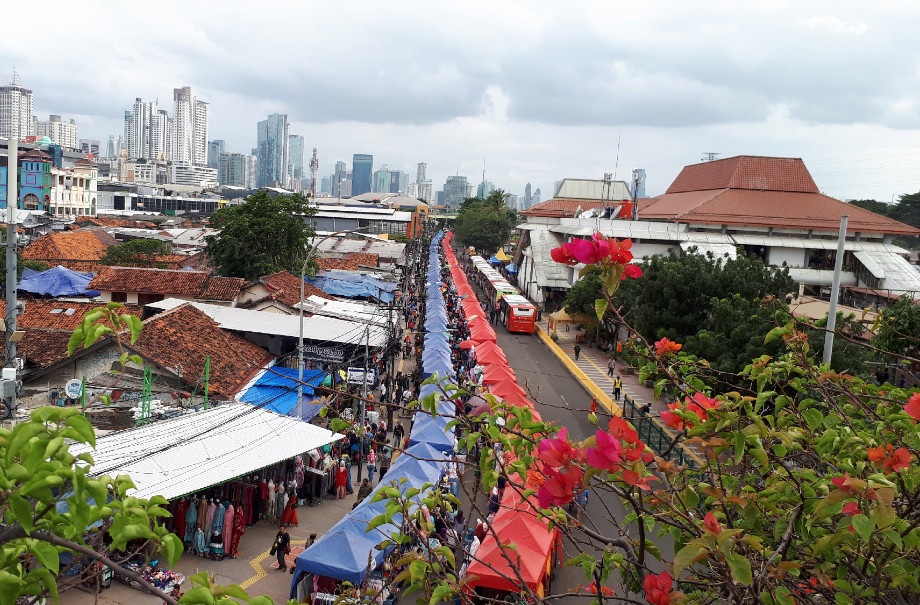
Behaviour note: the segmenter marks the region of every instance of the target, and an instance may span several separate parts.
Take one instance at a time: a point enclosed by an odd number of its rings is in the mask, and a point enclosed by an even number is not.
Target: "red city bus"
[[[527,300],[524,296],[517,294],[510,294],[502,297],[500,301],[501,315],[502,322],[509,332],[532,333],[535,331],[536,319],[536,307]]]

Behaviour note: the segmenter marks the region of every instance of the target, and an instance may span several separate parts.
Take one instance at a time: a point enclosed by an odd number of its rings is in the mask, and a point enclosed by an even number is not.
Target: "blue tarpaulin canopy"
[[[73,271],[59,265],[51,269],[25,277],[18,285],[18,289],[35,294],[54,296],[99,296],[100,292],[87,290],[87,286],[93,278],[92,274]]]
[[[299,370],[295,368],[287,368],[276,366],[265,371],[240,399],[241,401],[286,415],[296,415],[298,385],[297,381]],[[319,370],[305,370],[303,376],[306,383],[303,387],[303,394],[308,401],[304,401],[303,412],[303,420],[308,421],[318,413],[323,405],[308,403],[313,400],[314,390],[310,385],[318,386],[326,376],[326,372]]]
[[[518,273],[518,269],[514,263],[511,263],[505,267],[505,270],[509,273],[514,274]]]
[[[488,262],[491,264],[501,264],[502,261],[495,256],[491,256]]]
[[[371,276],[343,271],[327,271],[308,281],[328,294],[353,298],[366,297],[373,297],[385,302],[391,302],[394,297],[393,293],[397,288],[397,284],[380,280]]]

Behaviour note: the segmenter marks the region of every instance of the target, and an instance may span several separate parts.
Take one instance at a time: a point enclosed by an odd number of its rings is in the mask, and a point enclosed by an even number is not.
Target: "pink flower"
[[[561,471],[553,469],[544,465],[543,472],[546,478],[538,491],[538,503],[541,508],[547,508],[554,504],[561,506],[570,502],[574,499],[575,488],[581,487],[584,477],[582,469],[576,465],[572,465]]]
[[[538,457],[546,466],[556,469],[570,465],[572,460],[578,457],[579,451],[568,442],[567,427],[563,427],[558,432],[555,438],[540,440],[538,444]]]
[[[551,252],[551,257],[555,262],[568,265],[575,265],[579,263],[572,254],[568,244],[563,244],[561,247],[552,249]]]
[[[619,464],[622,460],[621,456],[623,449],[621,442],[616,438],[610,434],[601,430],[596,430],[596,441],[597,447],[588,448],[587,453],[587,462],[592,466],[599,469],[610,471],[618,468]]]
[[[639,473],[625,468],[621,473],[621,479],[627,484],[638,488],[645,491],[651,491],[651,486],[647,485],[652,481],[658,481],[657,477],[652,476],[640,477]]]
[[[913,418],[916,420],[920,420],[920,393],[914,393],[909,399],[907,404],[904,406],[904,410]]]
[[[704,525],[707,531],[717,535],[721,533],[723,529],[717,520],[713,513],[710,512],[705,515],[704,520]]]

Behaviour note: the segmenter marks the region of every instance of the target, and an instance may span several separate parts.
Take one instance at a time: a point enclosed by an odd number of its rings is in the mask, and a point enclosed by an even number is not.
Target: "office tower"
[[[259,122],[257,126],[258,162],[257,187],[284,187],[288,182],[288,160],[289,126],[287,114],[270,114],[267,119]]]
[[[172,142],[172,135],[173,121],[170,119],[167,111],[157,108],[155,103],[151,103],[150,122],[148,130],[149,134],[148,147],[145,157],[155,160],[167,159],[170,153]]]
[[[42,137],[47,137],[55,144],[71,148],[77,148],[77,128],[75,120],[71,119],[69,123],[62,121],[61,116],[57,115],[50,115],[48,121],[35,121],[35,136]]]
[[[559,180],[554,182],[553,195],[553,197],[555,197],[563,181]]]
[[[407,189],[409,181],[409,173],[402,171],[396,171],[399,177],[398,182],[398,192],[404,194]]]
[[[441,206],[445,206],[446,196],[445,191],[441,190],[442,191],[438,191],[436,195],[437,205]]]
[[[423,162],[419,162],[417,166],[417,173],[416,184],[422,184],[426,179],[426,175],[427,163]]]
[[[532,206],[537,205],[541,203],[541,192],[540,188],[536,188],[536,190],[534,191],[530,201]]]
[[[288,141],[289,151],[288,169],[289,177],[295,181],[299,181],[303,179],[304,175],[304,137],[300,135],[289,135]]]
[[[229,153],[223,152],[218,157],[218,182],[222,185],[250,188],[254,186],[254,173],[256,170],[256,164],[254,156],[237,153]]]
[[[331,193],[331,188],[333,176],[326,176],[321,178],[320,185],[320,193],[327,194]]]
[[[15,135],[20,140],[28,136],[34,136],[33,99],[32,91],[23,87],[18,73],[14,70],[9,85],[0,87],[0,138],[11,138]]]
[[[523,208],[525,209],[531,206],[532,197],[531,188],[531,183],[526,183],[525,190],[523,202]]]
[[[444,186],[444,204],[450,208],[459,208],[469,193],[470,186],[466,176],[448,176]]]
[[[646,198],[646,176],[645,169],[635,168],[632,172],[632,178],[630,184],[630,190],[634,198]]]
[[[106,158],[113,158],[117,157],[118,153],[118,143],[117,143],[114,135],[110,135],[107,142],[106,149]]]
[[[371,191],[373,166],[373,156],[369,154],[353,154],[353,162],[351,188],[350,196],[357,196]]]
[[[339,197],[343,196],[342,190],[345,184],[347,177],[347,164],[343,161],[338,161],[336,162],[331,184],[332,185],[331,194],[335,197]]]
[[[174,105],[172,134],[175,141],[175,148],[170,159],[195,164],[207,164],[209,107],[208,103],[198,100],[189,86],[174,89]]]
[[[388,167],[385,163],[381,168],[373,173],[372,192],[380,192],[389,193],[389,171]]]
[[[417,197],[422,200],[427,204],[431,204],[432,200],[432,192],[433,188],[431,180],[426,180],[418,185],[418,193]]]
[[[224,140],[216,139],[208,142],[207,165],[212,168],[219,168],[220,159],[220,155],[226,151],[226,145]]]
[[[89,139],[78,139],[79,147],[82,153],[91,155],[95,158],[99,158],[101,151],[101,143],[99,140]]]
[[[495,189],[494,184],[489,181],[482,181],[477,188],[477,198],[484,199],[490,195]]]
[[[400,171],[391,171],[389,174],[389,185],[388,192],[394,194],[398,194],[400,191],[399,185],[400,183]]]

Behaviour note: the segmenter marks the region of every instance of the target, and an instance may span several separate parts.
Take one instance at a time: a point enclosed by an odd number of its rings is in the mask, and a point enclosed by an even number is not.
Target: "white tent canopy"
[[[109,434],[97,439],[95,451],[85,444],[72,445],[71,453],[91,452],[94,462],[92,476],[128,474],[138,488],[128,493],[141,499],[159,495],[171,499],[205,489],[342,439],[343,435],[250,405],[237,402]]]

